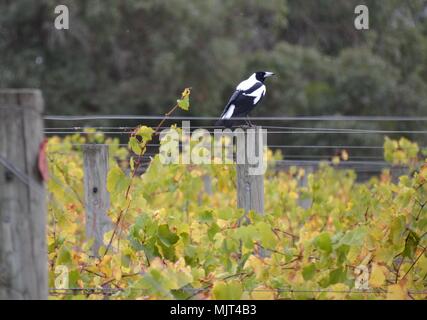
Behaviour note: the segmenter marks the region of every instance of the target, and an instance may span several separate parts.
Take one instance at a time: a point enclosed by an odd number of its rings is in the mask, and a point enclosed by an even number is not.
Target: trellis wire
[[[427,134],[427,130],[412,130],[414,131],[408,130],[404,131],[394,130],[372,130],[358,131],[354,130],[350,131],[324,130],[308,130],[304,131],[300,130],[288,131],[268,131],[267,129],[266,133],[269,134],[350,134],[354,135],[363,134]],[[43,133],[47,134],[66,135],[78,133],[84,135],[108,134],[111,135],[128,135],[131,133],[127,131],[101,131],[93,132],[81,131],[77,132],[65,131],[46,131]],[[214,134],[214,131],[208,131],[213,134]]]
[[[277,288],[275,289],[246,289],[242,291],[247,292],[264,292],[287,293],[325,293],[358,294],[387,294],[386,289],[380,290],[338,290],[318,289],[308,290],[285,288]],[[122,292],[127,290],[132,291],[142,291],[147,290],[142,288],[49,288],[49,292],[54,292],[60,294],[76,294],[76,292],[83,292],[87,291],[92,293],[89,294],[94,294],[113,293]],[[202,292],[207,290],[210,288],[182,288],[181,291],[194,292]],[[427,290],[416,291],[414,290],[408,290],[409,294],[419,295],[427,294]]]
[[[274,116],[268,117],[250,117],[250,121],[376,121],[380,122],[389,121],[410,121],[412,122],[427,121],[427,117],[425,116],[416,117],[404,116]],[[50,121],[75,121],[98,120],[162,120],[165,118],[169,120],[218,120],[218,117],[208,116],[170,116],[166,117],[164,116],[142,115],[46,115],[43,120]],[[243,117],[237,117],[232,120],[246,120],[249,118]]]
[[[287,154],[283,157],[291,159],[320,159],[318,160],[330,159],[337,155],[333,154],[327,155],[314,155],[294,154]],[[383,160],[383,157],[375,156],[349,156],[349,158],[362,160],[366,159],[379,160]],[[148,159],[153,157],[157,155],[156,153],[150,153],[148,152],[143,155],[139,155],[131,156],[135,159]],[[72,151],[64,152],[55,151],[53,152],[49,152],[49,154],[57,154],[66,156],[73,152],[77,152],[76,151]]]
[[[280,148],[284,149],[289,148],[296,148],[301,149],[299,148],[316,149],[316,148],[323,149],[384,149],[384,147],[382,146],[372,146],[352,145],[270,145],[267,147],[274,148]],[[77,143],[71,143],[71,146],[79,146],[92,145],[89,143],[85,143],[81,144]],[[158,147],[161,145],[159,144],[153,143],[149,143],[148,142],[147,147]],[[115,144],[115,146],[126,147],[129,145],[127,144]],[[99,145],[105,145],[112,146],[112,144],[99,143]],[[63,144],[61,143],[52,143],[55,144]],[[426,148],[424,146],[420,148]]]
[[[12,163],[2,156],[0,154],[0,164],[4,166],[4,167],[21,181],[21,182],[30,187],[34,187],[34,188],[31,189],[40,195],[44,195],[39,191],[39,189],[35,187],[33,186],[37,186],[37,184],[30,176],[23,172],[19,169]]]

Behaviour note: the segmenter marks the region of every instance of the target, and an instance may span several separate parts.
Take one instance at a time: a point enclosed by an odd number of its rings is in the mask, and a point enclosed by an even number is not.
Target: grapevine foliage
[[[48,250],[49,254],[49,287],[55,288],[57,266],[66,266],[69,271],[69,288],[87,290],[75,290],[72,295],[55,292],[51,298],[76,299],[86,298],[99,299],[107,295],[116,299],[388,299],[424,299],[427,295],[418,293],[426,288],[427,260],[426,249],[427,211],[427,166],[420,163],[418,146],[404,139],[397,141],[385,139],[385,157],[390,163],[411,166],[412,172],[394,179],[388,169],[366,182],[356,182],[356,172],[349,170],[336,170],[333,165],[322,164],[313,174],[296,167],[275,173],[270,169],[265,176],[265,216],[249,212],[249,223],[238,223],[244,212],[236,206],[236,173],[233,165],[194,166],[173,164],[163,166],[156,155],[148,168],[141,176],[136,171],[138,155],[145,153],[145,144],[153,138],[155,129],[142,126],[133,131],[128,148],[119,147],[119,140],[107,138],[89,128],[90,134],[50,138],[48,145],[50,178],[48,182],[49,200]],[[111,248],[101,247],[98,259],[90,256],[92,240],[85,238],[85,224],[82,153],[78,143],[109,143],[111,168],[108,177],[107,187],[111,197],[111,207],[108,213],[117,228],[105,234],[105,244],[111,242]],[[358,290],[357,283],[361,266],[367,266],[369,290]],[[213,194],[204,193],[204,178],[207,174],[212,180]],[[177,102],[180,108],[188,109],[187,95]],[[311,206],[306,210],[299,205],[302,199],[311,199]],[[268,151],[268,159],[281,159],[281,154]],[[305,186],[301,183],[305,177],[308,182]]]

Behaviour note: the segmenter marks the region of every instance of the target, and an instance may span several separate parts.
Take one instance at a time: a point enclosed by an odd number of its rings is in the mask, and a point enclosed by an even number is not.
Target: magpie
[[[232,127],[233,122],[230,118],[243,117],[248,117],[248,115],[263,98],[266,92],[266,88],[264,84],[265,79],[273,75],[273,72],[262,71],[253,73],[249,78],[243,81],[237,86],[235,91],[229,100],[219,119],[215,124],[215,126],[224,126],[228,128]],[[247,119],[246,123],[252,126],[252,123]]]

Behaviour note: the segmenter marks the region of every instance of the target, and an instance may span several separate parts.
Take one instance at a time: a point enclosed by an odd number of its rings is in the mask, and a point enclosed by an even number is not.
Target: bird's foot
[[[253,128],[251,127],[257,127],[248,119],[244,121],[246,122],[246,123],[249,127]]]

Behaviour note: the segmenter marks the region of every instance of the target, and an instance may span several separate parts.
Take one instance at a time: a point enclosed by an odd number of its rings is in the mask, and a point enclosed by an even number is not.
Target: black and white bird
[[[218,126],[232,127],[234,121],[230,119],[238,117],[248,117],[248,115],[262,99],[266,92],[266,87],[264,84],[265,79],[275,74],[274,73],[265,71],[257,72],[253,74],[247,79],[243,81],[237,86],[235,91],[229,100],[220,118],[215,125]],[[252,125],[248,118],[245,123]]]

